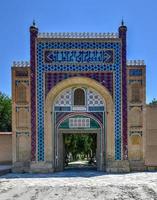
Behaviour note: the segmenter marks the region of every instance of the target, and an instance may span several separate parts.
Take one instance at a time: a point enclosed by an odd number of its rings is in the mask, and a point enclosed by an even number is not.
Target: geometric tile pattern
[[[51,72],[46,72],[45,75],[45,97],[51,89],[59,82],[68,78],[75,77],[87,77],[95,80],[102,84],[104,87],[108,89],[112,96],[113,96],[113,72],[99,71],[94,71],[90,72],[84,71],[80,72],[72,71],[68,72],[62,71],[64,72],[58,72],[55,71]]]
[[[113,62],[113,53],[114,55],[113,49],[101,50],[90,50],[82,49],[80,52],[80,49],[76,50],[66,50],[62,51],[62,49],[57,49],[59,50],[45,50],[44,53],[44,59],[45,63],[51,64],[58,63],[58,65],[61,61],[63,63],[67,63],[67,62],[75,65],[76,64],[80,62],[87,64],[91,61],[93,62],[100,63],[112,64]]]
[[[103,125],[104,116],[104,112],[86,112],[84,113],[77,113],[78,115],[82,115],[87,114],[94,117]],[[56,124],[58,124],[65,116],[71,114],[75,114],[72,112],[57,112],[55,113],[56,117],[55,116],[56,120]]]
[[[77,118],[69,118],[69,127],[72,128],[90,128],[90,118],[85,118],[77,117],[79,118],[75,117]]]
[[[72,90],[68,90],[66,91],[60,95],[56,101],[55,106],[71,106],[72,104]]]
[[[74,105],[73,100],[73,92],[75,92],[71,89],[68,89],[70,90],[67,90],[63,92],[56,98],[55,107],[58,106],[66,106],[66,107]],[[86,89],[85,95],[85,99],[87,99],[87,105],[85,106],[93,106],[95,107],[100,106],[104,106],[103,100],[101,96],[96,92],[92,90]]]
[[[114,72],[114,84],[113,86],[114,90],[115,124],[114,130],[115,132],[115,159],[120,160],[121,158],[121,118],[122,114],[121,103],[121,86],[122,82],[121,77],[121,43],[117,40],[108,41],[104,40],[80,40],[65,41],[63,40],[56,39],[43,42],[37,42],[37,66],[36,70],[37,94],[37,121],[38,127],[37,125],[38,143],[38,160],[43,162],[44,158],[44,101],[45,97],[44,90],[44,78],[43,74],[46,72],[60,72],[60,73],[73,71],[78,72],[103,72],[105,71],[110,72]],[[69,49],[89,49],[87,50],[96,49],[114,49],[114,63],[112,64],[99,63],[97,64],[91,61],[87,64],[80,63],[76,65],[67,63],[62,64],[62,63],[58,64],[52,63],[54,64],[46,64],[44,61],[43,53],[45,49],[62,49],[62,51]]]
[[[87,92],[87,102],[88,106],[104,106],[103,100],[101,96],[95,92],[90,90]]]
[[[142,76],[142,69],[130,69],[129,71],[129,75],[132,76]]]
[[[36,147],[37,143],[36,136],[36,127],[37,129],[36,122],[36,110],[37,112],[36,103],[36,42],[35,42],[37,35],[38,30],[34,27],[30,27],[30,60],[30,64],[31,68],[30,73],[31,91],[31,161],[35,161],[36,159]]]
[[[119,38],[121,38],[122,42],[122,51],[121,55],[122,61],[122,106],[123,104],[122,111],[123,126],[122,129],[122,137],[123,147],[122,145],[123,151],[123,160],[128,159],[128,129],[127,122],[128,124],[127,111],[127,78],[126,61],[127,50],[126,45],[126,35],[127,27],[123,25],[119,28]]]

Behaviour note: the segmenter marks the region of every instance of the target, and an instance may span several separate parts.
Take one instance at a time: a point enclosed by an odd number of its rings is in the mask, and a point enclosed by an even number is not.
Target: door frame
[[[57,132],[57,141],[55,146],[56,150],[55,163],[55,171],[63,171],[64,169],[64,149],[63,136],[66,134],[93,134],[93,133],[97,135],[97,150],[96,148],[97,169],[99,171],[104,171],[104,166],[105,160],[104,153],[105,149],[103,149],[102,140],[105,139],[101,137],[103,136],[101,128],[97,128],[95,129],[58,129]]]

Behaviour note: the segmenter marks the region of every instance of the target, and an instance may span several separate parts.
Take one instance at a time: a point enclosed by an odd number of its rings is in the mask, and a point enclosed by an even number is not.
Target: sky
[[[146,92],[147,104],[154,98],[157,98],[157,0],[81,0],[4,0],[0,0],[0,25],[1,29],[0,34],[0,91],[10,96],[11,96],[11,68],[13,61],[29,61],[30,57],[29,44],[30,46],[29,35],[29,28],[32,23],[33,19],[35,20],[40,32],[117,32],[123,17],[123,19],[128,29],[127,36],[127,59],[138,59],[145,60],[146,66]]]

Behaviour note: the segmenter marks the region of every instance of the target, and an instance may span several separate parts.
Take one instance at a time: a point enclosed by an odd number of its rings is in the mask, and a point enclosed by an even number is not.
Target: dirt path
[[[90,170],[89,171],[75,170],[73,171],[68,171],[52,174],[8,174],[4,176],[0,177],[0,200],[50,200],[60,200],[64,199],[69,200],[77,200],[75,199],[84,200],[94,200],[96,199],[101,200],[112,199],[116,200],[121,200],[125,199],[128,200],[132,199],[139,200],[157,200],[157,173],[150,172],[123,174],[107,174]]]

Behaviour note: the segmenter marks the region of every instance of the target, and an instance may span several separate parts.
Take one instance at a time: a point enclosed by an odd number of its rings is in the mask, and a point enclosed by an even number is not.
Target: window
[[[140,102],[140,86],[137,84],[133,84],[132,87],[132,102]]]
[[[28,77],[28,71],[20,70],[21,71],[17,71],[15,72],[17,77]]]
[[[129,71],[129,75],[132,76],[142,76],[142,69],[130,69]]]
[[[69,127],[72,128],[90,128],[90,118],[69,118]]]
[[[85,106],[85,93],[83,89],[79,88],[75,90],[74,93],[74,106]]]
[[[22,84],[21,84],[17,86],[16,91],[16,102],[19,103],[25,103],[27,101],[26,96],[26,86],[25,86]]]

